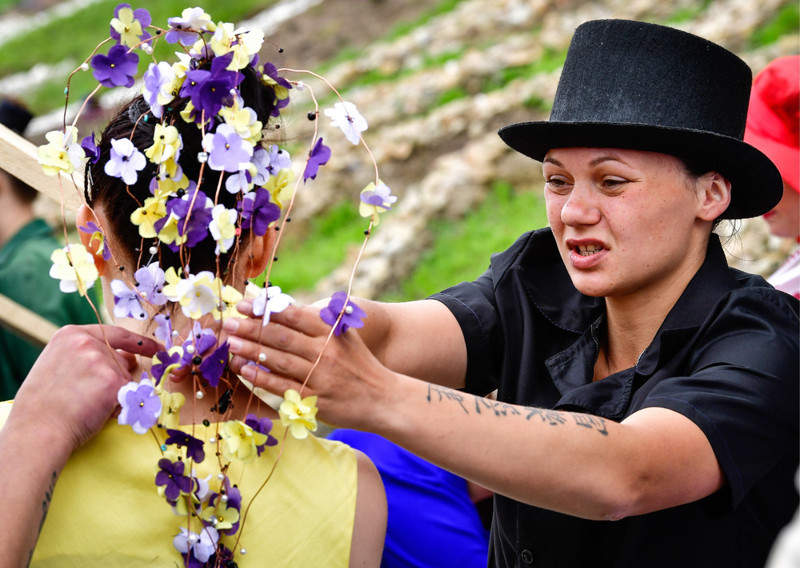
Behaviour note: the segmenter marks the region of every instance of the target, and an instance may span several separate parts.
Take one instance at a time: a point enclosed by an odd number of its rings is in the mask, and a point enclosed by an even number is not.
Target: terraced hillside
[[[312,67],[333,83],[345,99],[354,102],[370,124],[364,136],[380,166],[381,177],[400,198],[392,212],[385,215],[366,248],[352,288],[355,294],[387,298],[417,297],[459,280],[478,276],[488,261],[488,255],[509,245],[522,230],[545,225],[540,195],[542,181],[537,164],[514,154],[496,136],[497,127],[512,121],[546,118],[568,42],[576,25],[594,18],[630,18],[670,24],[711,39],[741,55],[756,71],[776,56],[800,52],[796,0],[666,0],[308,0],[302,14],[288,18],[272,30],[278,11],[263,19],[256,3],[235,19],[265,26],[274,45],[265,48],[264,58],[289,68]],[[357,214],[358,192],[375,174],[363,151],[330,136],[334,157],[315,180],[304,186],[272,280],[300,298],[314,298],[345,287],[366,226]],[[731,253],[750,271],[768,272],[784,252],[759,223],[748,223],[731,243]],[[42,97],[48,86],[35,87],[32,74],[23,85],[11,90],[33,100],[43,115],[37,124],[39,134],[53,127],[53,118],[46,115],[49,100],[61,97]],[[314,127],[306,118],[308,95],[300,92],[294,105],[298,112],[284,119],[285,132],[307,137]],[[0,92],[25,70],[3,70],[3,48],[0,44]],[[312,79],[305,79],[319,95],[326,89]],[[131,2],[136,7],[147,7],[154,2]],[[203,4],[218,19],[210,1]],[[297,1],[277,3],[282,6],[303,4]],[[323,106],[336,100],[323,95]]]

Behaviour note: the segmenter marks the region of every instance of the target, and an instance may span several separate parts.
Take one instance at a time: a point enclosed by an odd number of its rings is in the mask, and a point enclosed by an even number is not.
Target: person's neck
[[[7,199],[0,202],[0,248],[4,246],[15,235],[26,225],[32,221],[35,217],[32,205],[27,204],[23,204],[13,199]]]

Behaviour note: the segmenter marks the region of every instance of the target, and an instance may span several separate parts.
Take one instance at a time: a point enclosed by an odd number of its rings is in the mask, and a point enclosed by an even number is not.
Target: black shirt
[[[645,407],[666,407],[687,416],[705,433],[727,478],[724,489],[698,502],[617,521],[591,521],[532,507],[498,495],[495,499],[490,566],[596,567],[762,567],[778,531],[788,522],[799,502],[793,482],[798,463],[798,382],[798,301],[774,289],[761,278],[728,267],[718,238],[712,234],[706,259],[634,367],[591,382],[605,318],[605,300],[582,295],[573,286],[548,228],[523,235],[510,249],[492,257],[490,268],[476,281],[458,285],[433,296],[452,310],[464,333],[468,356],[466,390],[481,396],[497,389],[499,401],[535,407],[574,411],[618,421]]]

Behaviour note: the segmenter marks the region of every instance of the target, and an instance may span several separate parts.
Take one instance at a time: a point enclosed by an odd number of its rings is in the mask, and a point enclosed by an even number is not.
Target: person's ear
[[[276,233],[271,226],[264,236],[258,236],[252,235],[248,240],[250,245],[248,255],[246,267],[247,267],[246,278],[254,278],[263,272],[273,254],[273,250],[276,238]]]
[[[88,233],[79,229],[78,232],[81,242],[87,250],[91,253],[99,275],[104,275],[105,270],[107,263],[103,257],[103,241],[97,238],[93,238],[93,233]],[[94,222],[99,227],[99,222],[93,210],[84,203],[78,210],[76,217],[76,223],[78,227],[85,226],[90,222]]]
[[[701,176],[698,182],[698,197],[699,201],[698,218],[707,221],[715,221],[728,207],[731,200],[731,182],[717,172],[709,172]]]

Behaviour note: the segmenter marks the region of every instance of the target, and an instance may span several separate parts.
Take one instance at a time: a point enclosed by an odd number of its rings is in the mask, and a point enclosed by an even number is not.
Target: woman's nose
[[[573,188],[563,206],[561,212],[561,220],[566,226],[591,225],[598,223],[600,219],[600,212],[591,189],[581,184],[576,184]]]

